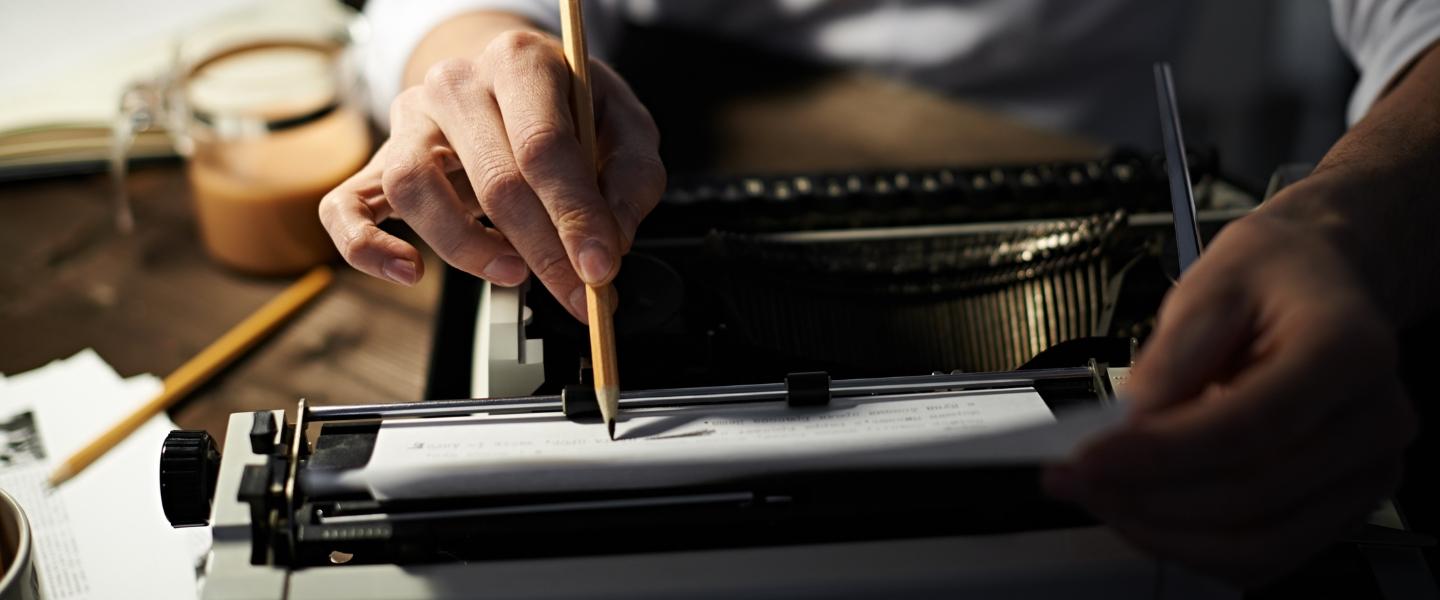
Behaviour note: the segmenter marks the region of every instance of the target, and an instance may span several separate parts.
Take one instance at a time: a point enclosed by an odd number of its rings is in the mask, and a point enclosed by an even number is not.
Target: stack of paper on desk
[[[335,474],[311,472],[311,489],[333,484],[350,489],[365,487],[378,499],[389,499],[660,487],[713,483],[744,477],[836,469],[975,466],[1049,462],[1063,458],[1087,436],[1115,422],[1123,412],[1116,407],[1088,409],[1056,418],[1034,389],[926,393],[887,397],[835,399],[827,408],[789,408],[783,405],[639,410],[628,412],[618,424],[616,441],[609,441],[604,426],[573,423],[559,416],[527,415],[386,421],[381,427],[374,452],[365,469]]]
[[[0,378],[0,478],[0,488],[16,498],[26,512],[34,534],[36,567],[45,596],[48,600],[98,598],[194,598],[196,594],[196,561],[209,548],[209,528],[171,529],[163,514],[159,500],[158,467],[161,444],[174,425],[162,415],[154,418],[85,471],[55,491],[45,482],[54,465],[141,405],[161,389],[160,379],[147,375],[121,379],[94,351],[87,351],[27,373]]]

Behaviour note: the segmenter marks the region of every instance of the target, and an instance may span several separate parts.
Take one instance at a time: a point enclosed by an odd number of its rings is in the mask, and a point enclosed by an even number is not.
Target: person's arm
[[[421,278],[423,266],[416,248],[376,227],[390,216],[402,218],[450,265],[500,285],[518,285],[532,273],[579,319],[585,320],[584,283],[599,284],[612,280],[640,222],[657,203],[665,185],[665,171],[658,155],[658,132],[650,116],[622,79],[604,64],[592,60],[591,73],[597,123],[598,181],[595,158],[582,155],[569,106],[569,72],[557,39],[520,14],[502,11],[458,13],[428,30],[409,53],[403,69],[403,88],[390,105],[390,137],[366,167],[323,198],[319,210],[321,220],[345,259],[360,271],[409,286]]]
[[[1440,289],[1440,237],[1434,232],[1440,210],[1434,196],[1440,185],[1440,47],[1432,47],[1406,69],[1363,119],[1336,144],[1313,175],[1289,187],[1252,214],[1225,227],[1164,301],[1156,328],[1131,374],[1131,416],[1121,428],[1086,445],[1072,463],[1047,470],[1046,485],[1053,494],[1079,502],[1141,547],[1246,585],[1260,584],[1288,571],[1362,520],[1399,482],[1403,451],[1417,432],[1413,408],[1396,372],[1396,330],[1435,310]]]
[[[1440,272],[1440,248],[1436,232],[1440,227],[1440,202],[1435,201],[1440,185],[1440,45],[1433,45],[1417,59],[1324,158],[1313,174],[1268,201],[1263,210],[1313,224],[1342,249],[1375,297],[1376,301],[1399,329],[1435,312],[1440,294],[1440,278],[1428,276]]]

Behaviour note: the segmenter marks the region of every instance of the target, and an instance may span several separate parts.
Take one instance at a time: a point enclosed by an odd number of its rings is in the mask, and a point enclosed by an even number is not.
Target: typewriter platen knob
[[[159,471],[160,495],[164,512],[173,527],[200,526],[208,524],[211,505],[221,457],[212,437],[205,431],[178,430],[168,433],[161,451]]]

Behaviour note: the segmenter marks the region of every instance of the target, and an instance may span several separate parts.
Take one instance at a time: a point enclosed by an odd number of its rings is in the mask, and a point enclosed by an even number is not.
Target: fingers
[[[388,164],[381,176],[381,186],[391,206],[444,260],[457,268],[501,285],[512,286],[522,282],[529,276],[524,262],[501,232],[483,226],[478,220],[479,207],[472,203],[462,203],[444,170],[445,163],[453,161],[453,153],[444,144],[439,129],[418,105],[418,95],[412,94],[395,103],[391,119],[395,132],[387,143]]]
[[[479,59],[443,61],[428,70],[424,85],[403,92],[392,106],[392,137],[360,180],[374,190],[368,215],[352,201],[330,203],[335,219],[374,223],[391,210],[405,219],[449,264],[500,284],[517,284],[531,272],[581,321],[587,320],[583,280],[598,285],[612,280],[642,218],[657,204],[666,182],[658,156],[658,135],[648,114],[617,75],[596,63],[597,134],[602,156],[586,156],[576,136],[569,104],[570,78],[557,42],[541,34],[515,32],[499,35]],[[374,273],[387,254],[371,257],[360,243],[352,255]],[[495,226],[492,230],[477,221],[482,214]],[[597,177],[597,157],[603,167]]]
[[[1373,338],[1376,331],[1388,331],[1359,289],[1360,283],[1340,265],[1344,262],[1331,247],[1315,241],[1313,234],[1294,224],[1256,214],[1240,219],[1223,229],[1210,248],[1167,297],[1160,311],[1159,324],[1132,372],[1130,391],[1136,413],[1151,412],[1197,397],[1210,383],[1227,381],[1244,366],[1264,358],[1262,354],[1276,349],[1277,343],[1304,332],[1302,321],[1324,320],[1326,327],[1340,326],[1344,331]],[[1283,352],[1294,350],[1299,345],[1292,343]]]
[[[598,144],[601,149],[600,164],[600,189],[617,223],[622,253],[628,252],[640,223],[659,202],[666,185],[666,172],[658,152],[660,138],[658,130],[648,112],[623,80],[606,66],[596,63],[592,67],[592,78],[596,87],[598,120]]]
[[[1338,307],[1314,308],[1299,304],[1266,326],[1253,344],[1260,349],[1240,374],[1225,383],[1209,387],[1201,395],[1163,411],[1133,417],[1127,425],[1083,447],[1073,466],[1079,477],[1106,483],[1116,489],[1166,485],[1198,478],[1217,478],[1270,465],[1275,458],[1312,442],[1322,432],[1335,438],[1358,433],[1369,436],[1367,447],[1387,447],[1385,436],[1403,438],[1413,419],[1408,416],[1409,403],[1394,382],[1393,361],[1387,357],[1383,335],[1377,335],[1359,307],[1352,311],[1342,303]],[[1365,429],[1377,418],[1389,431]],[[1336,414],[1347,414],[1350,421],[1337,420]]]
[[[1402,452],[1416,433],[1410,401],[1396,377],[1393,334],[1333,249],[1283,224],[1252,220],[1223,234],[1166,301],[1158,330],[1133,374],[1131,389],[1146,400],[1124,425],[1082,448],[1073,463],[1047,471],[1045,485],[1053,494],[1076,501],[1144,547],[1208,571],[1251,583],[1293,565],[1373,507],[1376,500],[1393,489]]]
[[[1132,373],[1128,392],[1135,412],[1153,412],[1197,396],[1209,382],[1227,379],[1234,357],[1242,354],[1254,330],[1255,312],[1250,300],[1234,283],[1219,276],[1220,269],[1212,269],[1203,260],[1189,271],[1182,282],[1168,294],[1159,312],[1159,321]]]
[[[1394,490],[1400,478],[1399,461],[1389,460],[1371,463],[1348,473],[1333,485],[1314,492],[1310,498],[1262,525],[1250,527],[1181,529],[1159,526],[1121,512],[1101,514],[1120,533],[1142,548],[1156,555],[1181,561],[1245,587],[1262,584],[1293,569],[1326,544],[1357,524],[1378,506],[1378,501]]]
[[[1290,450],[1307,439],[1317,426],[1376,382],[1374,372],[1393,378],[1393,347],[1372,308],[1347,288],[1344,272],[1336,270],[1319,249],[1307,248],[1304,239],[1262,221],[1236,224],[1222,236],[1162,305],[1161,323],[1132,374],[1131,391],[1138,405],[1127,427],[1088,446],[1077,466],[1083,476],[1139,484],[1145,480],[1170,481],[1218,474],[1249,466],[1258,458]],[[1306,258],[1280,261],[1256,258],[1276,251],[1277,244]],[[1357,354],[1366,357],[1361,364],[1353,359]]]
[[[581,321],[585,321],[586,309],[583,285],[549,215],[516,163],[506,134],[506,125],[492,95],[476,65],[467,61],[440,63],[429,72],[423,94],[428,111],[462,165],[482,211],[506,236],[531,270],[562,305]]]
[[[1251,290],[1263,290],[1263,301],[1243,294],[1227,294],[1241,299],[1225,305],[1224,310],[1253,315],[1240,344],[1211,352],[1218,357],[1200,360],[1212,366],[1239,357],[1243,359],[1223,368],[1223,376],[1209,369],[1210,383],[1183,383],[1167,388],[1193,394],[1162,410],[1151,408],[1131,417],[1130,426],[1095,441],[1082,452],[1076,466],[1083,476],[1139,485],[1146,481],[1161,482],[1221,474],[1253,466],[1278,452],[1287,452],[1309,439],[1333,414],[1352,404],[1378,409],[1381,403],[1356,402],[1394,378],[1393,344],[1386,337],[1384,325],[1373,318],[1373,308],[1337,292],[1317,297],[1303,274],[1268,276],[1263,283],[1251,283]],[[1141,383],[1155,390],[1169,385],[1158,377],[1186,378],[1185,366],[1166,354],[1174,347],[1152,342],[1136,371],[1145,366]],[[1194,298],[1217,298],[1204,293],[1188,294],[1178,288],[1166,309],[1177,308],[1185,317],[1201,312],[1186,305]],[[1231,271],[1231,281],[1243,281],[1244,275]]]
[[[570,106],[571,78],[559,48],[550,38],[540,34],[517,34],[499,37],[491,47],[495,59],[493,79],[495,95],[516,166],[539,198],[555,227],[574,269],[586,283],[594,285],[608,283],[619,267],[620,237],[614,217],[599,191],[596,178],[596,157],[586,153],[579,143]]]
[[[1316,424],[1328,418],[1344,400],[1356,393],[1357,384],[1318,377],[1316,372],[1343,372],[1345,354],[1331,344],[1301,338],[1295,340],[1275,356],[1264,358],[1231,383],[1215,386],[1190,402],[1132,420],[1130,425],[1097,440],[1082,451],[1077,465],[1087,476],[1126,482],[1174,481],[1247,467],[1253,461],[1277,451],[1286,451],[1313,432]]]
[[[1397,384],[1392,388],[1377,386],[1368,402],[1356,402],[1309,430],[1303,442],[1291,448],[1278,448],[1249,456],[1212,477],[1195,476],[1160,482],[1087,482],[1092,488],[1075,493],[1073,498],[1093,507],[1106,506],[1109,513],[1122,513],[1155,526],[1189,528],[1241,527],[1258,526],[1276,519],[1358,469],[1385,460],[1397,461],[1415,432],[1407,410],[1409,401]]]
[[[383,159],[378,153],[370,164],[323,197],[318,208],[320,221],[345,260],[355,268],[370,275],[408,286],[418,282],[423,275],[423,264],[419,252],[411,245],[381,230],[377,224],[390,215],[390,208],[381,194],[380,175]]]

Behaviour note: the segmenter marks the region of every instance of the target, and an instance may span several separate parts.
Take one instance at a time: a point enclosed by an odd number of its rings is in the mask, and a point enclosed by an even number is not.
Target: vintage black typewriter
[[[216,537],[204,591],[207,598],[358,598],[585,597],[963,595],[1021,597],[1236,597],[1232,589],[1136,551],[1090,518],[1039,493],[1035,461],[871,470],[842,462],[840,471],[791,471],[661,487],[516,493],[387,496],[347,481],[384,456],[377,441],[387,426],[430,428],[442,417],[490,419],[507,416],[555,422],[584,418],[588,347],[586,331],[538,285],[504,289],[447,268],[424,403],[308,408],[231,415],[223,463],[204,432],[174,432],[162,454],[161,484],[166,512],[176,526],[211,523]],[[1161,299],[1207,235],[1255,207],[1256,199],[1223,181],[1213,152],[1182,153],[1172,90],[1168,90],[1167,159],[1124,151],[1082,162],[742,176],[673,175],[670,190],[643,226],[616,282],[621,302],[615,319],[623,408],[683,411],[724,403],[782,411],[813,410],[840,399],[886,402],[910,393],[951,394],[1021,388],[1051,409],[1113,407],[1138,341],[1148,334]],[[432,484],[457,474],[439,469],[422,473]]]
[[[642,226],[615,286],[622,298],[616,319],[621,370],[627,387],[646,388],[776,381],[791,371],[816,370],[852,377],[904,373],[1000,371],[1018,368],[1047,349],[1071,340],[1107,338],[1105,359],[1126,359],[1130,340],[1146,337],[1161,298],[1175,278],[1174,238],[1163,158],[1119,151],[1106,158],[1074,163],[754,176],[675,176],[662,202]],[[427,394],[431,398],[471,397],[479,281],[450,269],[447,274]],[[544,392],[573,382],[587,350],[586,332],[538,285],[524,295],[533,316],[525,326],[524,337],[544,340]],[[1215,154],[1197,151],[1190,156],[1202,228],[1206,234],[1248,210],[1254,199],[1219,179]]]
[[[386,499],[344,482],[374,460],[381,427],[395,420],[474,414],[572,415],[569,395],[586,387],[587,332],[538,285],[503,289],[450,269],[445,276],[427,392],[430,402],[354,407],[312,407],[232,415],[223,464],[202,432],[176,432],[167,442],[161,475],[167,514],[178,525],[212,522],[217,543],[209,565],[207,597],[464,597],[477,586],[516,591],[565,588],[578,595],[685,589],[702,581],[708,590],[796,589],[826,594],[855,592],[834,574],[850,571],[873,586],[896,578],[982,593],[1020,589],[1151,590],[1161,576],[1217,592],[1213,582],[1154,563],[1079,511],[1042,495],[1035,463],[937,469],[786,473],[684,487],[620,491]],[[642,227],[618,279],[617,343],[625,406],[703,406],[718,402],[766,403],[782,409],[819,398],[1006,388],[1033,388],[1050,410],[1109,404],[1175,273],[1173,220],[1163,159],[1119,151],[1089,162],[865,172],[676,177],[661,204]],[[1213,154],[1191,154],[1201,228],[1209,232],[1249,210],[1253,201],[1218,178]],[[746,572],[737,579],[699,567],[711,561]],[[557,578],[557,569],[578,569],[593,579]],[[813,564],[814,552],[832,552],[834,564]]]

